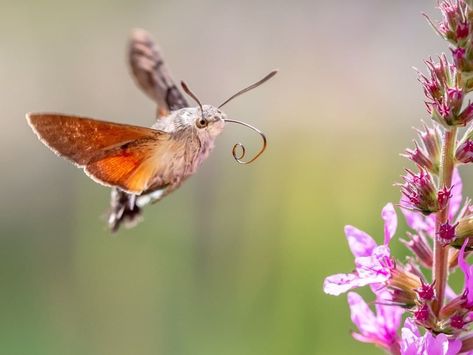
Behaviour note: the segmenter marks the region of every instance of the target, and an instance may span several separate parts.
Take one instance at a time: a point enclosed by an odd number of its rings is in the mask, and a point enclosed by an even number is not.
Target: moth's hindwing
[[[129,46],[129,61],[132,73],[137,84],[146,94],[158,104],[158,111],[160,116],[165,116],[170,112],[184,107],[188,107],[188,102],[174,82],[169,70],[166,65],[160,50],[149,34],[145,30],[139,29],[135,29],[132,33]]]

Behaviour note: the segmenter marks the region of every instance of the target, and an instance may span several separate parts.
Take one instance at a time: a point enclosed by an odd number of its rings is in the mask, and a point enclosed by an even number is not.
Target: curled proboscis
[[[229,119],[225,119],[225,123],[226,122],[236,123],[247,127],[253,130],[259,134],[262,139],[263,144],[260,150],[254,157],[249,160],[245,161],[243,159],[246,154],[246,150],[245,146],[241,143],[237,143],[233,146],[232,150],[232,154],[234,158],[238,163],[243,164],[249,164],[258,159],[260,155],[264,152],[267,146],[267,141],[266,137],[263,132],[253,126],[241,121],[233,120]]]

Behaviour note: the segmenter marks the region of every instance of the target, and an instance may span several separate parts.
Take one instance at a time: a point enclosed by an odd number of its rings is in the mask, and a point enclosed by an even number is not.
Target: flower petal
[[[447,351],[446,355],[455,355],[459,353],[461,349],[462,345],[462,341],[458,339],[451,339],[450,341],[449,339],[448,353]]]
[[[360,279],[359,286],[363,286],[365,285],[383,283],[390,279],[390,273],[385,268],[378,266],[372,266],[373,264],[372,262],[373,258],[368,258],[364,257],[362,258],[357,258],[356,262],[358,275]]]
[[[446,296],[447,300],[452,300],[457,297],[457,295],[453,289],[448,285],[446,285],[445,294],[445,298]]]
[[[397,216],[394,207],[392,203],[389,203],[383,208],[382,213],[382,217],[384,221],[384,245],[388,245],[393,236],[394,235],[397,228]]]
[[[440,355],[457,355],[462,345],[461,340],[455,339],[449,340],[445,334],[441,333],[436,336],[432,335],[430,332],[427,332],[424,337],[425,337],[425,354]]]
[[[378,326],[375,315],[361,296],[354,292],[348,292],[348,302],[350,309],[352,322],[356,325],[362,335],[365,337],[372,335],[376,335],[378,332]]]
[[[405,208],[401,208],[402,213],[403,213],[407,223],[409,227],[419,232],[425,232],[433,237],[435,233],[435,215],[425,216],[418,212],[413,211]],[[404,195],[401,199],[400,204],[402,207],[407,205],[404,201],[406,199]]]
[[[407,318],[401,331],[401,355],[415,355],[423,353],[423,348],[422,339],[419,332],[418,328],[415,323],[411,318]]]
[[[361,283],[365,285],[376,283],[382,283],[387,281],[391,275],[391,268],[394,267],[390,258],[390,249],[386,246],[382,245],[374,248],[372,256],[355,258],[356,271]]]
[[[449,220],[453,221],[456,214],[459,211],[462,199],[462,190],[463,186],[461,178],[458,169],[454,169],[452,177],[452,181],[451,185],[452,185],[451,197],[449,205]]]
[[[473,265],[468,265],[465,259],[465,249],[468,243],[468,239],[466,239],[463,244],[460,250],[458,257],[458,264],[460,268],[464,274],[464,288],[466,292],[467,296],[467,304],[471,306],[473,303]]]
[[[399,306],[392,304],[392,297],[390,293],[386,289],[382,289],[384,290],[377,294],[377,301],[376,305],[377,315],[377,322],[384,330],[384,336],[387,342],[393,341],[396,337],[398,329],[401,323],[403,312],[404,314],[404,309]]]
[[[417,337],[420,337],[420,333],[417,325],[416,324],[414,319],[410,318],[406,318],[403,329],[408,329],[411,333]]]
[[[456,355],[460,351],[462,344],[461,340],[457,339],[450,339],[444,334],[434,335],[428,331],[421,337],[417,327],[413,319],[407,318],[401,331],[402,335],[401,348],[401,355]]]
[[[466,262],[464,257],[465,249],[468,243],[468,239],[465,239],[465,240],[460,250],[458,257],[458,264],[461,270],[462,270],[466,277],[467,274],[469,269],[469,265]]]
[[[352,226],[348,225],[345,228],[345,234],[350,248],[352,252],[355,257],[364,256],[369,256],[377,245],[373,238],[366,233]]]
[[[430,332],[426,332],[424,336],[425,340],[425,354],[439,355],[443,355],[447,353],[448,349],[448,340],[444,334],[440,334],[436,337],[431,334]]]
[[[373,336],[366,336],[359,333],[353,332],[352,331],[352,335],[354,339],[360,342],[367,343],[371,343],[371,344],[375,343],[375,344],[377,343],[377,339],[372,337]]]
[[[329,276],[325,279],[323,287],[326,294],[337,296],[350,290],[357,287],[363,286],[366,284],[363,284],[358,276],[354,274],[337,274]]]

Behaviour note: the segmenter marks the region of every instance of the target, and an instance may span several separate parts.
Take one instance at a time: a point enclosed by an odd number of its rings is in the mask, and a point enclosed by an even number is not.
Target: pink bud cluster
[[[425,61],[429,74],[427,75],[420,73],[418,74],[419,80],[423,86],[426,99],[425,104],[428,112],[431,116],[433,120],[447,128],[453,126],[466,126],[473,118],[473,104],[469,103],[466,107],[462,109],[463,100],[466,92],[462,84],[458,82],[459,73],[458,68],[455,64],[450,63],[445,55],[441,55],[437,63],[431,59]]]
[[[404,198],[402,207],[409,209],[418,211],[426,215],[436,212],[445,208],[446,207],[451,196],[451,189],[446,187],[439,189],[436,185],[432,176],[421,168],[419,168],[419,173],[415,173],[408,169],[406,169],[406,174],[403,178],[405,183],[400,185]]]
[[[410,229],[401,241],[413,255],[403,261],[392,256],[389,245],[397,229],[397,212],[391,203],[384,207],[381,215],[384,221],[384,236],[382,244],[377,244],[374,238],[352,226],[346,226],[345,233],[349,246],[354,256],[354,271],[346,274],[336,274],[325,278],[324,291],[329,294],[339,295],[348,291],[348,301],[353,321],[359,330],[352,335],[357,340],[374,344],[392,354],[473,354],[473,267],[466,259],[473,249],[473,206],[468,199],[462,198],[462,183],[457,166],[473,163],[473,104],[465,101],[465,96],[473,90],[473,0],[443,0],[438,3],[443,18],[438,24],[428,19],[439,35],[450,43],[451,60],[444,53],[436,60],[430,59],[426,60],[427,74],[418,74],[426,98],[425,103],[432,122],[417,131],[418,139],[414,143],[414,147],[405,151],[404,156],[414,163],[415,169],[406,169],[399,186],[401,191],[399,207]],[[457,295],[448,284],[449,273],[458,269],[464,276],[464,289]],[[375,313],[353,289],[369,285],[376,298]],[[466,130],[461,138],[456,137],[464,126]],[[407,315],[404,325],[401,324],[403,315]]]

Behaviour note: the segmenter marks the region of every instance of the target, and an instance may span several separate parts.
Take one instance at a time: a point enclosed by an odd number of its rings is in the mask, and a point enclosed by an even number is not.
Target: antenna
[[[235,98],[251,90],[256,88],[264,83],[270,79],[275,75],[276,75],[278,71],[279,70],[275,69],[272,71],[263,78],[257,82],[241,90],[226,100],[221,104],[218,107],[219,109]]]

